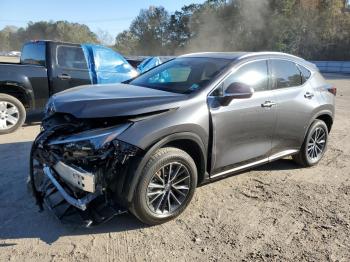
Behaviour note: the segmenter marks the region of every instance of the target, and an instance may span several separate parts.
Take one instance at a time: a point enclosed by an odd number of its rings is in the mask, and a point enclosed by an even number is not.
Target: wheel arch
[[[319,115],[315,118],[316,121],[316,119],[324,121],[327,126],[328,130],[328,134],[330,132],[333,124],[333,119],[331,115],[326,113]]]
[[[305,127],[303,139],[302,140],[300,146],[301,148],[301,145],[305,139],[308,132],[312,124],[315,120],[321,120],[325,122],[327,126],[328,130],[328,134],[329,133],[332,127],[333,123],[333,113],[332,111],[328,109],[323,109],[325,110],[321,110],[314,114],[313,116],[310,120],[307,126]]]
[[[196,164],[198,172],[198,183],[204,180],[206,174],[207,162],[206,152],[206,148],[203,143],[199,136],[193,133],[189,132],[182,132],[169,135],[154,143],[146,149],[144,155],[137,165],[137,166],[132,172],[129,177],[130,181],[129,180],[126,196],[129,203],[132,201],[137,184],[141,175],[143,169],[149,159],[158,149],[169,146],[175,147],[183,150],[189,154],[192,157]]]
[[[332,111],[328,110],[329,109],[325,109],[320,111],[319,111],[315,114],[314,115],[311,119],[309,123],[308,127],[306,131],[307,132],[310,127],[315,120],[321,120],[325,122],[327,126],[328,130],[329,133],[331,129],[333,124],[333,115]]]
[[[31,88],[28,89],[16,82],[8,82],[4,84],[0,84],[0,94],[6,94],[14,97],[20,101],[26,109],[27,108],[34,108],[34,96]]]

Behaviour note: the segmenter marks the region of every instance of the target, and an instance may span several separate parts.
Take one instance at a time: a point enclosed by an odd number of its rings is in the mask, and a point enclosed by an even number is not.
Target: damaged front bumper
[[[44,166],[43,171],[45,175],[49,178],[51,182],[66,201],[71,205],[83,211],[87,210],[87,205],[93,200],[100,195],[101,195],[101,191],[96,191],[92,193],[94,194],[89,194],[79,199],[77,199],[73,197],[67,192],[65,190],[56,179],[54,176],[53,172],[50,167]],[[68,174],[62,173],[66,176]]]
[[[68,135],[61,125],[59,129],[51,128],[42,132],[34,142],[31,152],[30,185],[38,205],[42,210],[44,205],[50,209],[62,222],[77,223],[84,226],[90,226],[104,222],[119,214],[126,212],[128,208],[120,201],[120,184],[124,184],[125,173],[133,159],[137,157],[140,150],[136,147],[116,139],[118,131],[126,129],[120,127],[78,132],[72,134],[71,129]]]
[[[61,161],[59,161],[52,167],[64,181],[84,191],[91,192],[89,193],[94,193],[96,190],[96,182],[95,175],[80,168],[67,165]],[[49,167],[44,167],[44,173],[51,171]],[[46,168],[46,172],[45,171]]]

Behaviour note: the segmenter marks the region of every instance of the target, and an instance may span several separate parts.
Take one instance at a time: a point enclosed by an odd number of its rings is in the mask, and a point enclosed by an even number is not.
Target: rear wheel
[[[0,134],[5,134],[13,132],[19,128],[24,123],[26,116],[26,112],[24,107],[22,103],[17,99],[16,98],[9,95],[4,94],[0,94]]]
[[[310,127],[303,143],[301,149],[298,154],[293,156],[293,159],[299,164],[305,167],[316,165],[321,159],[326,151],[328,139],[328,129],[326,123],[321,120],[315,120]]]
[[[176,217],[182,213],[192,199],[197,183],[197,171],[196,166],[193,160],[187,153],[180,149],[168,147],[160,149],[150,158],[144,169],[134,195],[132,211],[142,222],[152,225],[160,224],[168,221]]]

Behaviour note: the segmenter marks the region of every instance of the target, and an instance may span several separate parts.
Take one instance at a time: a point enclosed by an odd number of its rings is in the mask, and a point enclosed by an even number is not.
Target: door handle
[[[58,75],[57,77],[62,80],[70,80],[71,78],[71,76],[67,74],[60,74],[62,75]]]
[[[264,101],[266,102],[260,105],[263,107],[269,107],[269,108],[277,104],[274,102],[268,101]]]
[[[306,98],[310,99],[315,95],[313,93],[307,92],[304,94],[305,99]]]

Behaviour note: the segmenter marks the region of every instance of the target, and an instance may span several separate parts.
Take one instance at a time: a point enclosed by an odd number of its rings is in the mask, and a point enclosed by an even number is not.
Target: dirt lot
[[[237,261],[350,261],[350,77],[330,76],[329,81],[338,87],[336,120],[330,138],[328,151],[319,165],[308,169],[301,169],[289,159],[284,159],[226,179],[199,188],[189,208],[176,220],[160,226],[146,227],[130,215],[124,215],[94,229],[84,229],[63,225],[47,212],[40,213],[26,190],[25,182],[28,171],[28,158],[31,142],[40,129],[36,123],[30,123],[14,134],[0,136],[0,261],[12,260],[17,261],[110,261],[114,260],[125,261]]]

